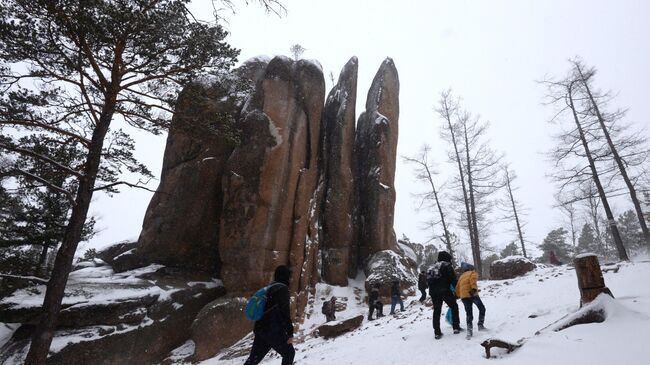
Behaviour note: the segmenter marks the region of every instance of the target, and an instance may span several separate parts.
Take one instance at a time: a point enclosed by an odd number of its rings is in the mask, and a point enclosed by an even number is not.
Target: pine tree
[[[580,253],[584,253],[589,252],[596,253],[601,255],[604,253],[598,242],[594,233],[594,230],[590,224],[585,223],[582,228],[580,235],[578,239],[578,243],[577,247]]]
[[[617,225],[620,231],[621,237],[625,245],[631,250],[637,252],[643,248],[644,244],[644,236],[637,217],[634,210],[627,210],[617,218]]]
[[[509,256],[513,256],[520,255],[518,246],[514,241],[510,243],[500,252],[501,259]]]
[[[571,261],[571,246],[566,243],[568,232],[563,228],[558,228],[549,232],[539,247],[543,251],[543,255],[541,258],[542,262],[549,262],[551,252],[554,252],[557,258],[564,263]]]
[[[69,174],[76,180],[70,187],[61,186],[41,175],[31,173],[18,165],[10,166],[9,171],[68,199],[72,206],[45,296],[41,321],[34,331],[26,364],[45,364],[67,280],[77,246],[82,238],[93,194],[97,191],[116,192],[119,186],[142,186],[139,182],[120,181],[123,170],[146,177],[151,175],[148,169],[133,157],[135,144],[126,131],[128,126],[159,134],[167,128],[177,92],[189,82],[203,76],[224,74],[234,63],[239,52],[224,41],[227,33],[218,23],[197,22],[187,8],[188,0],[125,0],[121,1],[103,0],[74,1],[64,0],[5,0],[0,9],[0,85],[3,91],[0,97],[0,127],[4,137],[2,149],[13,156],[30,156]],[[49,146],[73,146],[83,151],[80,164],[67,164],[52,155],[43,155],[21,147],[17,137],[32,134]]]

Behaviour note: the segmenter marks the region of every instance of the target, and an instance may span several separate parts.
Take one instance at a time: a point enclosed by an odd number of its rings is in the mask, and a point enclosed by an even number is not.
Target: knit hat
[[[290,275],[291,277],[291,271],[289,267],[285,265],[280,265],[275,269],[274,276],[274,281],[282,283],[286,285],[289,285]]]
[[[444,251],[440,251],[438,254],[438,262],[445,261],[450,263],[452,258],[450,254],[448,252]]]

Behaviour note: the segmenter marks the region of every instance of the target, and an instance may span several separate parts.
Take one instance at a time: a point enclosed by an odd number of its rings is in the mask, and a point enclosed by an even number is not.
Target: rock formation
[[[122,272],[148,289],[156,281],[174,288],[175,294],[78,308],[65,308],[60,326],[85,327],[92,340],[62,347],[52,358],[53,363],[73,363],[87,360],[89,356],[106,359],[103,363],[159,363],[170,350],[191,338],[196,346],[193,360],[206,359],[249,333],[252,323],[244,317],[242,309],[251,293],[270,282],[276,265],[285,264],[293,268],[291,280],[292,314],[297,323],[301,321],[310,296],[319,280],[342,286],[362,268],[367,277],[366,286],[377,283],[387,292],[391,280],[400,279],[404,293],[413,293],[417,264],[397,244],[393,228],[395,196],[394,184],[399,110],[399,80],[393,60],[385,59],[375,77],[355,132],[355,112],[358,60],[352,57],[341,72],[338,82],[325,100],[325,83],[320,65],[312,61],[276,57],[270,60],[256,58],[218,79],[198,81],[187,86],[178,98],[166,145],[160,184],[148,207],[137,244],[124,242],[100,253],[102,260],[78,264],[79,271],[97,270],[115,275]],[[0,307],[3,313],[28,326],[36,314]],[[115,349],[133,348],[132,343],[149,350],[132,358]],[[193,287],[195,276],[210,284],[210,278],[222,279],[212,287]],[[100,327],[115,326],[111,333],[99,333]],[[100,314],[96,319],[87,315],[87,307]],[[25,347],[19,339],[8,346]],[[106,290],[123,288],[104,285]],[[139,270],[152,271],[143,277]]]
[[[364,260],[377,252],[384,250],[398,251],[397,244],[393,227],[395,196],[394,180],[396,163],[396,153],[398,136],[399,96],[399,83],[397,71],[392,59],[388,58],[382,64],[373,81],[367,97],[366,110],[360,115],[357,127],[355,143],[355,150],[357,165],[357,172],[356,179],[358,188],[359,234],[360,260]]]
[[[499,280],[510,279],[521,276],[535,269],[536,265],[528,259],[522,256],[510,256],[493,262],[490,267],[490,280]]]
[[[356,276],[357,269],[356,260],[357,247],[355,239],[354,224],[355,205],[354,176],[354,166],[355,110],[358,63],[357,58],[353,57],[347,63],[341,72],[337,83],[327,97],[323,114],[323,130],[322,134],[323,154],[323,176],[325,188],[321,219],[323,230],[321,243],[322,263],[322,276],[325,281],[331,284],[344,286],[348,283],[347,278]]]
[[[224,168],[238,138],[235,122],[238,117],[239,95],[230,90],[231,82],[191,83],[179,96],[167,140],[163,162],[160,184],[150,203],[143,221],[143,227],[138,243],[137,253],[147,261],[194,270],[207,271],[218,275],[220,267],[217,245],[220,215],[223,197],[221,184]],[[250,69],[256,65],[244,68],[251,74]],[[131,265],[126,264],[124,269],[129,269]]]

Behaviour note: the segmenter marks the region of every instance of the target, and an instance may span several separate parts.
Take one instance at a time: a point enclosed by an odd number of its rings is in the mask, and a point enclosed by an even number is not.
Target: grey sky
[[[338,76],[341,68],[352,55],[359,58],[358,102],[357,115],[361,112],[370,83],[382,60],[388,56],[394,59],[400,78],[400,122],[398,155],[413,155],[424,142],[432,146],[435,158],[444,174],[447,169],[446,147],[439,137],[440,121],[434,111],[440,92],[451,87],[468,110],[491,122],[490,137],[494,148],[505,153],[518,175],[519,199],[529,208],[527,234],[531,241],[538,242],[562,221],[558,212],[552,209],[554,188],[545,176],[551,167],[542,153],[550,148],[552,128],[546,122],[552,111],[541,105],[544,89],[534,81],[547,75],[563,75],[568,67],[566,59],[578,55],[587,63],[598,68],[597,85],[602,88],[620,91],[616,105],[631,108],[627,117],[639,126],[650,126],[650,114],[647,104],[650,99],[650,48],[647,41],[650,34],[650,3],[643,1],[424,1],[283,0],[288,12],[283,18],[265,14],[259,6],[243,6],[243,1],[236,1],[237,14],[222,13],[228,21],[229,43],[242,50],[240,61],[259,55],[288,54],[290,45],[298,43],[307,49],[302,57],[316,59],[322,64],[329,90],[329,71]],[[90,243],[97,246],[123,239],[137,237],[151,193],[135,190],[126,190],[115,198],[97,197],[91,210],[101,217],[99,226],[106,229]],[[398,238],[404,233],[415,241],[422,241],[429,234],[420,230],[420,222],[426,218],[427,212],[415,213],[416,202],[410,195],[424,187],[413,183],[411,167],[399,161],[396,180],[397,196],[395,228]],[[138,134],[137,153],[157,175],[160,171],[165,138]],[[193,5],[196,16],[207,19],[213,11],[209,0],[196,0]],[[491,242],[501,247],[510,239],[501,226],[494,226]],[[628,206],[618,201],[614,207],[619,213]]]

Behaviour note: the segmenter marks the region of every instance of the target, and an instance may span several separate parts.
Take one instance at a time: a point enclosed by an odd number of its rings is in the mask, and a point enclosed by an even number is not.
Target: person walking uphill
[[[486,309],[479,296],[477,282],[478,276],[474,267],[470,264],[463,262],[461,265],[461,274],[456,287],[456,293],[463,303],[466,312],[467,330],[467,339],[471,338],[473,331],[473,306],[475,303],[479,310],[478,327],[479,331],[484,330],[484,322]]]
[[[368,300],[369,308],[368,320],[373,320],[372,316],[374,311],[377,310],[377,318],[383,317],[383,303],[379,299],[379,284],[374,284],[371,289]]]
[[[263,317],[254,324],[254,339],[250,354],[244,365],[255,365],[261,362],[261,361],[272,348],[282,356],[282,365],[289,365],[293,364],[295,354],[295,350],[292,344],[293,338],[293,325],[290,314],[290,298],[288,286],[291,272],[287,266],[281,265],[276,268],[274,274],[274,280],[269,287],[266,295],[267,299]]]
[[[391,309],[390,313],[391,315],[395,314],[395,308],[398,303],[399,303],[400,307],[400,311],[403,312],[404,310],[404,305],[401,296],[400,284],[399,280],[394,280],[392,281],[391,292]]]
[[[457,278],[451,263],[451,255],[445,251],[438,252],[438,262],[430,269],[428,273],[429,293],[431,297],[433,305],[433,323],[435,339],[439,339],[443,336],[440,327],[440,319],[442,311],[442,302],[446,303],[452,311],[452,326],[456,335],[460,331],[458,307],[455,295],[451,290],[457,285]]]
[[[427,280],[427,276],[425,271],[421,271],[418,277],[418,288],[421,293],[421,296],[419,300],[422,304],[426,299],[426,290],[428,285]]]

